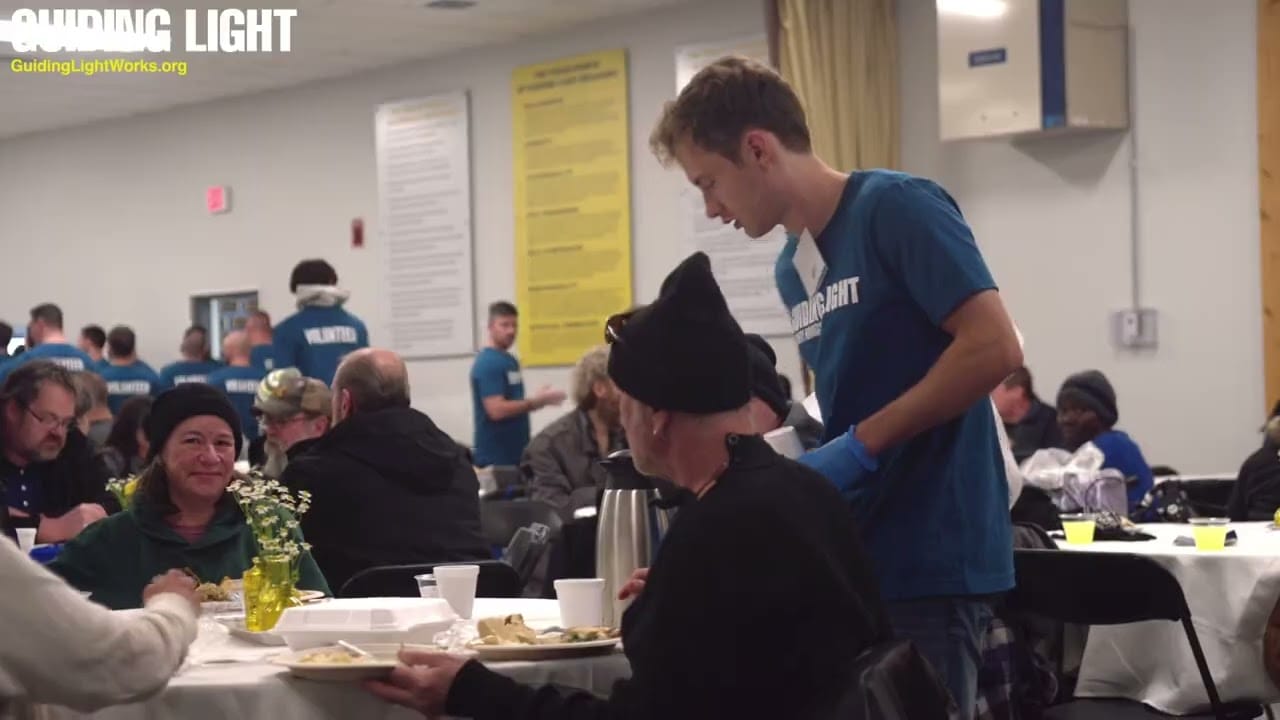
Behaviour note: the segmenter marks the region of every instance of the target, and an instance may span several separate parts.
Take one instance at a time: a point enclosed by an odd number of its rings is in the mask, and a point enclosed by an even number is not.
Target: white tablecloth
[[[39,716],[53,720],[168,720],[187,717],[195,720],[232,719],[305,720],[331,718],[335,720],[421,720],[421,715],[388,704],[366,693],[357,685],[315,682],[291,678],[286,668],[268,663],[267,659],[288,649],[281,647],[263,647],[229,636],[221,627],[204,620],[188,662],[162,693],[145,702],[108,708],[88,715],[60,707],[43,707]],[[556,683],[607,695],[615,681],[630,675],[630,667],[624,655],[620,652],[600,657],[537,662],[509,662],[489,664],[493,670],[528,684]],[[559,620],[556,602],[541,600],[478,600],[473,618],[521,612],[532,625],[555,624]]]
[[[1098,542],[1088,545],[1058,544],[1064,550],[1131,553],[1148,556],[1170,570],[1182,585],[1211,672],[1223,700],[1253,700],[1266,703],[1280,702],[1280,692],[1271,682],[1263,666],[1262,642],[1266,621],[1280,594],[1280,531],[1269,530],[1269,523],[1232,523],[1239,543],[1222,551],[1205,552],[1172,544],[1176,536],[1191,536],[1190,525],[1152,524],[1142,528],[1157,539],[1144,542]],[[1209,704],[1182,626],[1177,622],[1153,621],[1122,626],[1092,627],[1082,660],[1077,697],[1123,697],[1141,701],[1168,713],[1185,714]]]

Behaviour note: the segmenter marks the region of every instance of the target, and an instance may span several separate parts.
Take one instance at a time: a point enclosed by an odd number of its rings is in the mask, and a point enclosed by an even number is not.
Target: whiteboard
[[[475,350],[473,250],[468,96],[465,90],[379,105],[376,112],[376,150],[380,215],[390,347],[405,358],[426,358],[471,355]]]

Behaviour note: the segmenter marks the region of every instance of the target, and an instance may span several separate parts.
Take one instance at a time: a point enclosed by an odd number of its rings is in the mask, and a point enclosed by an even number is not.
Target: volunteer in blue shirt
[[[223,358],[227,364],[208,376],[207,383],[227,393],[241,421],[241,431],[248,443],[256,440],[259,434],[259,421],[252,411],[259,384],[265,374],[251,364],[251,348],[246,331],[233,331],[224,338],[222,348]]]
[[[126,326],[117,326],[112,328],[107,337],[107,345],[109,356],[109,364],[98,371],[107,385],[108,397],[108,405],[113,415],[118,414],[125,401],[134,396],[156,396],[161,390],[161,379],[149,365],[139,360],[136,355],[136,337],[134,332]]]
[[[222,366],[210,358],[208,332],[206,328],[200,325],[192,325],[184,333],[180,348],[181,360],[165,365],[160,372],[161,390],[169,389],[177,385],[191,383],[206,383],[208,375]]]
[[[993,599],[1014,584],[1007,487],[989,392],[1022,363],[1013,326],[970,231],[953,199],[935,183],[900,173],[876,170],[846,174],[831,168],[814,155],[802,105],[793,90],[772,70],[749,60],[725,57],[699,72],[666,109],[652,136],[652,146],[662,161],[676,161],[703,195],[707,215],[733,225],[756,239],[783,225],[789,237],[776,263],[776,281],[805,361],[814,369],[827,443],[802,458],[837,485],[851,504],[874,560],[894,631],[913,641],[943,677],[967,719],[974,711],[982,639],[991,618]]]
[[[1060,388],[1057,399],[1057,419],[1065,448],[1073,451],[1090,441],[1104,454],[1103,469],[1116,469],[1127,479],[1132,479],[1127,486],[1128,506],[1130,514],[1136,511],[1143,498],[1154,486],[1154,476],[1138,445],[1125,432],[1114,429],[1118,419],[1116,394],[1108,379],[1098,370],[1089,370],[1068,377]]]
[[[331,384],[339,362],[346,354],[369,345],[368,335],[365,323],[342,307],[349,297],[349,292],[337,287],[338,279],[335,269],[322,259],[302,260],[293,270],[290,280],[290,291],[295,294],[298,312],[286,318],[275,327],[273,334],[273,366],[277,368],[296,367],[304,376],[315,378]]]
[[[548,387],[543,388],[531,398],[526,399],[520,364],[510,350],[515,343],[518,327],[518,311],[510,302],[500,301],[490,305],[488,325],[489,343],[475,358],[470,375],[473,404],[474,430],[474,461],[477,466],[517,466],[530,439],[530,424],[529,413],[551,405],[560,405],[566,397],[564,392]]]
[[[106,333],[102,327],[94,324],[82,327],[77,346],[92,359],[93,365],[91,369],[96,370],[106,367],[110,364],[105,355]]]
[[[40,359],[49,360],[73,372],[95,369],[93,360],[80,349],[68,343],[63,332],[63,315],[61,310],[56,304],[46,303],[37,306],[31,310],[27,334],[28,350],[4,362],[0,367],[0,382],[15,368],[29,361]]]
[[[251,349],[251,364],[263,372],[263,376],[275,368],[273,353],[273,331],[269,314],[264,311],[258,310],[250,314],[246,321],[245,330]]]

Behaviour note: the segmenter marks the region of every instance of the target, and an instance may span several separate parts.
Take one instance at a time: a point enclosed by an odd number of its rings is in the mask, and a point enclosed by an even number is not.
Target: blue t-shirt
[[[109,365],[98,372],[107,384],[108,398],[108,405],[113,415],[118,414],[124,402],[131,397],[143,395],[157,396],[163,388],[160,377],[146,362],[136,361],[128,366]]]
[[[45,343],[5,361],[0,367],[0,383],[15,368],[26,362],[40,359],[52,361],[73,372],[87,371],[96,371],[93,360],[79,348],[66,343]]]
[[[1137,508],[1143,498],[1154,486],[1154,476],[1138,445],[1123,431],[1109,430],[1094,438],[1092,442],[1104,455],[1103,469],[1114,469],[1122,473],[1127,478],[1137,478],[1135,483],[1127,485],[1128,506],[1131,513]]]
[[[524,400],[525,394],[519,361],[510,353],[492,348],[484,348],[477,356],[472,367],[470,377],[473,397],[475,461],[477,466],[515,466],[519,464],[521,456],[530,439],[530,419],[527,413],[497,421],[489,419],[483,404],[483,398],[497,396],[510,400]]]
[[[271,372],[274,368],[273,346],[270,344],[260,344],[252,347],[251,352],[251,365],[260,370],[265,374]]]
[[[247,367],[227,366],[209,374],[207,381],[210,385],[222,390],[228,395],[240,418],[243,435],[250,442],[257,439],[259,434],[259,423],[252,410],[258,387],[264,375],[261,369],[251,366]]]
[[[339,306],[329,307],[313,307],[304,308],[275,326],[273,337],[273,352],[274,368],[295,367],[305,376],[331,384],[342,357],[351,352],[369,345],[367,330],[363,322]]]
[[[852,173],[832,219],[816,240],[827,269],[810,297],[794,265],[798,239],[789,238],[775,265],[776,280],[804,359],[813,368],[828,441],[897,399],[925,376],[952,340],[940,326],[967,298],[996,286],[952,197],[933,182],[899,173],[880,170]],[[992,594],[1010,589],[1014,583],[1008,489],[990,401],[984,396],[962,415],[883,452],[878,456],[879,468],[848,494],[876,570],[886,600]]]
[[[169,389],[181,384],[192,383],[206,383],[209,374],[221,368],[221,364],[211,360],[207,361],[188,361],[184,360],[172,363],[163,367],[159,374],[161,389]]]
[[[108,358],[104,356],[104,357],[97,361],[92,363],[91,369],[96,372],[110,366],[110,363]]]

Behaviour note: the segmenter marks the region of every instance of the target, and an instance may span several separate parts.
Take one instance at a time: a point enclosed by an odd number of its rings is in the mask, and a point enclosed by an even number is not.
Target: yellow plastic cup
[[[1060,517],[1067,544],[1088,544],[1093,543],[1096,526],[1096,522],[1094,516],[1086,514],[1068,514]]]
[[[1190,522],[1192,526],[1192,532],[1196,548],[1205,551],[1218,551],[1224,549],[1229,528],[1229,518],[1192,518]]]

